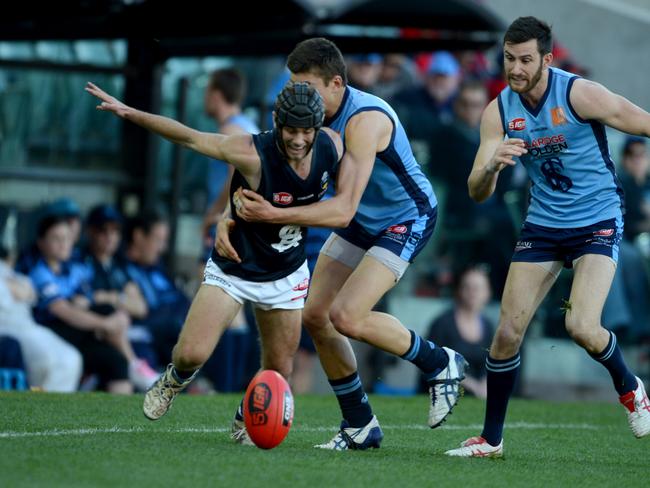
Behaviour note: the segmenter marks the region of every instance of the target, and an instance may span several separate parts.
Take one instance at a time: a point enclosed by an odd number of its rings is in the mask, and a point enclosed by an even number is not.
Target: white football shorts
[[[211,258],[206,263],[203,284],[219,287],[235,300],[242,304],[246,301],[250,302],[257,308],[262,310],[283,309],[303,309],[308,290],[310,275],[306,260],[296,271],[285,277],[274,281],[262,282],[252,282],[223,272]]]

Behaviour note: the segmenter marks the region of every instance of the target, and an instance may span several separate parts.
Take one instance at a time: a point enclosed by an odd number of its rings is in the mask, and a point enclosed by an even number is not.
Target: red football
[[[264,449],[274,448],[282,442],[288,433],[292,424],[294,409],[293,397],[289,386],[285,379],[277,372],[273,370],[262,370],[256,374],[249,384],[244,399],[244,420],[248,434],[257,447]]]

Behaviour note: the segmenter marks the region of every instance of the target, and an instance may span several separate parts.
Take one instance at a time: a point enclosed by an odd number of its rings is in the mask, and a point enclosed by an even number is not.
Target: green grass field
[[[154,423],[145,419],[141,412],[142,396],[121,397],[98,393],[66,395],[35,393],[0,393],[0,487],[41,486],[169,486],[344,487],[351,486],[388,487],[545,486],[614,486],[618,483],[641,487],[648,483],[650,439],[636,440],[629,430],[622,406],[592,403],[561,404],[524,400],[512,400],[506,430],[504,460],[452,459],[442,454],[469,436],[479,434],[483,416],[483,402],[464,397],[446,424],[434,431],[426,428],[427,397],[370,397],[385,434],[381,450],[336,452],[313,449],[312,445],[329,439],[335,432],[340,419],[335,398],[328,396],[297,396],[295,422],[285,442],[270,452],[232,444],[228,435],[231,419],[240,397],[236,395],[180,396],[167,416]]]

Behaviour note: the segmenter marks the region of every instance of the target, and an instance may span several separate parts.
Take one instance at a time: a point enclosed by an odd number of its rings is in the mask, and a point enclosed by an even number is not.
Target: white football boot
[[[144,415],[151,420],[157,420],[167,413],[171,406],[177,394],[187,387],[198,373],[198,370],[194,372],[192,376],[183,382],[179,382],[174,379],[172,372],[174,367],[171,362],[162,374],[146,392],[144,397],[143,408]]]
[[[640,438],[650,434],[650,402],[644,387],[643,383],[640,378],[636,377],[638,384],[637,389],[619,397],[619,401],[627,410],[628,422],[632,431],[637,438]]]
[[[315,448],[335,450],[365,450],[371,448],[379,448],[383,437],[383,433],[380,427],[376,416],[373,415],[371,421],[366,425],[362,427],[350,427],[346,420],[342,420],[340,431],[328,442],[324,444],[314,445]]]
[[[462,393],[462,387],[459,385],[465,376],[465,370],[469,365],[462,355],[446,347],[442,347],[449,357],[449,364],[437,375],[433,379],[428,381],[430,398],[430,404],[428,420],[428,424],[431,428],[435,428],[441,425],[457,403]]]
[[[459,448],[446,451],[445,454],[449,456],[458,457],[488,457],[499,458],[503,456],[503,441],[502,439],[498,446],[491,446],[482,436],[475,436],[477,437],[472,437],[463,442]]]

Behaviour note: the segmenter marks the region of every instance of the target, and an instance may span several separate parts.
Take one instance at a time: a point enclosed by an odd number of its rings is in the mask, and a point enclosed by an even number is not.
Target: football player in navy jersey
[[[463,457],[500,457],[503,453],[503,428],[507,406],[520,366],[519,349],[529,322],[563,267],[575,269],[565,322],[567,331],[574,341],[609,371],[635,437],[650,435],[650,404],[642,382],[626,366],[614,334],[601,326],[601,313],[615,272],[623,223],[623,197],[609,152],[604,125],[632,134],[650,136],[650,114],[601,85],[552,67],[552,31],[545,22],[533,17],[522,17],[512,22],[504,37],[504,62],[508,85],[485,109],[481,124],[481,141],[468,182],[470,196],[480,203],[492,195],[500,171],[521,161],[532,181],[530,205],[511,263],[502,299],[499,324],[486,361],[488,390],[484,427],[480,436],[472,437],[445,454]]]
[[[194,299],[167,369],[145,395],[143,410],[148,419],[156,420],[168,411],[176,395],[190,383],[202,365],[211,355],[222,333],[239,310],[244,300],[250,301],[255,307],[262,345],[262,368],[275,370],[288,378],[291,373],[293,358],[298,346],[302,321],[301,313],[309,284],[305,250],[305,228],[295,224],[264,224],[248,223],[234,216],[236,224],[230,235],[240,257],[238,263],[225,259],[214,252],[207,263],[203,282]],[[125,105],[89,82],[85,89],[102,101],[98,108],[135,123],[174,142],[216,159],[223,160],[235,167],[231,191],[231,205],[238,206],[238,200],[232,196],[238,187],[253,189],[274,205],[285,207],[308,205],[320,199],[325,193],[343,152],[342,140],[334,131],[321,127],[324,119],[323,99],[314,88],[305,83],[288,83],[277,97],[274,115],[274,130],[257,135],[244,134],[227,136],[196,131],[168,118],[140,111]],[[233,437],[240,443],[250,443],[239,409],[233,425]]]
[[[312,38],[299,43],[288,57],[287,64],[293,82],[307,82],[319,91],[324,100],[326,114],[325,125],[337,131],[345,141],[346,150],[337,179],[335,197],[298,209],[273,207],[251,191],[242,191],[239,214],[247,220],[337,228],[322,247],[304,314],[304,323],[314,341],[320,360],[339,403],[343,418],[340,430],[330,441],[316,447],[336,450],[378,448],[383,435],[365,394],[358,374],[356,360],[348,338],[360,340],[411,362],[421,370],[429,386],[430,398],[428,424],[432,429],[441,425],[458,401],[460,381],[464,378],[465,359],[454,351],[426,340],[414,331],[406,328],[396,317],[372,310],[380,298],[395,285],[432,235],[437,215],[437,201],[431,185],[415,159],[405,132],[394,110],[382,99],[349,86],[343,56],[335,44],[325,38]]]

